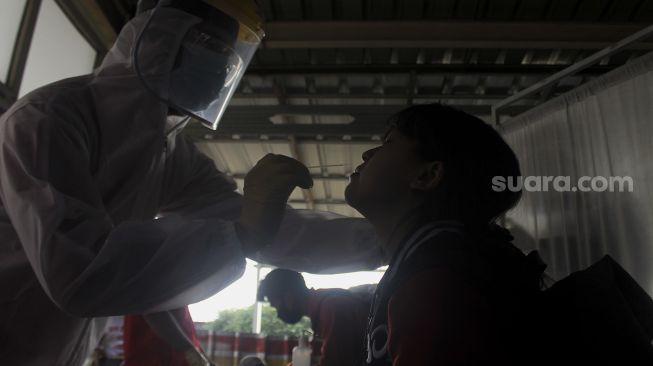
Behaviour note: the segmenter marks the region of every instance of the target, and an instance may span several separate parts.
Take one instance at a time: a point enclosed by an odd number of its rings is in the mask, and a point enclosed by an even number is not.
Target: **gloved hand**
[[[243,245],[243,249],[246,255],[253,254],[274,239],[282,220],[288,199],[293,190],[298,186],[305,189],[311,188],[313,184],[309,171],[303,164],[296,160],[286,156],[273,154],[267,154],[255,165],[245,177],[244,192],[241,215],[237,227],[239,237]]]

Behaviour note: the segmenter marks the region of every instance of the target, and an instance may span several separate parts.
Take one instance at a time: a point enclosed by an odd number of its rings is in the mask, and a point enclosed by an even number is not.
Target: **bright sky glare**
[[[207,322],[216,319],[219,312],[226,309],[246,307],[253,304],[255,301],[257,284],[256,276],[257,272],[254,261],[247,260],[247,264],[245,272],[243,276],[219,293],[201,302],[190,305],[189,309],[194,321],[199,322]],[[378,283],[384,273],[381,271],[368,271],[364,272],[357,272],[327,275],[303,274],[308,287],[319,288],[347,288],[364,284],[371,284]],[[272,269],[264,267],[261,271],[261,280]]]

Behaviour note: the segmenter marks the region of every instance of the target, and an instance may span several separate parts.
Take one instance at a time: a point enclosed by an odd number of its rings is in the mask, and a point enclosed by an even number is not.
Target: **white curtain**
[[[508,215],[507,222],[514,229],[517,244],[526,250],[537,249],[549,266],[548,270],[552,277],[559,279],[574,271],[585,268],[608,253],[623,266],[649,294],[653,294],[653,52],[509,121],[502,128],[503,135],[519,157],[523,176],[569,176],[573,186],[581,176],[627,176],[633,179],[633,192],[555,192],[525,192],[521,204]]]

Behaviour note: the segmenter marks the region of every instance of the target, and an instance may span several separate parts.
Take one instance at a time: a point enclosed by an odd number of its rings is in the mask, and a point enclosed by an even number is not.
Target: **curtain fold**
[[[633,185],[633,192],[615,190],[585,192],[573,191],[557,192],[550,183],[548,191],[525,191],[521,204],[507,215],[507,223],[516,233],[516,244],[526,250],[538,249],[549,266],[548,273],[558,280],[573,271],[585,268],[605,254],[609,254],[627,270],[649,294],[653,294],[653,52],[634,61],[504,123],[500,131],[519,157],[523,176],[568,176],[573,188],[581,177],[631,177]]]

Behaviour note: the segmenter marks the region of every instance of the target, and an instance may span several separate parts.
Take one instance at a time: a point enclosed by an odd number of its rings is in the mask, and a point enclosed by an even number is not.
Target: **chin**
[[[350,182],[346,187],[344,193],[345,200],[349,206],[350,205],[352,207],[357,209],[356,205],[357,199],[356,201],[355,186],[354,188],[352,182]]]
[[[348,205],[355,209],[365,217],[365,210],[362,197],[360,197],[356,191],[356,187],[350,183],[345,189],[344,196],[346,201]]]

